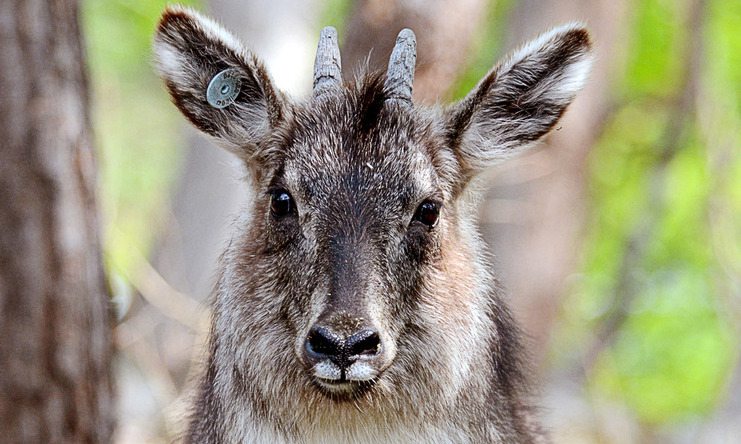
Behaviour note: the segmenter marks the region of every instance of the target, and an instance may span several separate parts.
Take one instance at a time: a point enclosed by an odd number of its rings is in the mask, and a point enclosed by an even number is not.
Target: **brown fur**
[[[159,68],[175,103],[192,123],[245,160],[255,198],[223,257],[215,297],[208,361],[186,440],[190,442],[351,442],[536,442],[544,439],[530,408],[518,330],[507,309],[497,281],[490,275],[487,254],[475,228],[476,194],[469,185],[478,172],[540,137],[555,124],[582,82],[589,46],[585,31],[572,26],[546,35],[496,68],[468,98],[447,110],[419,108],[388,98],[382,74],[367,74],[357,83],[326,90],[316,99],[294,103],[275,90],[260,63],[221,28],[190,10],[177,8],[166,11],[154,42]],[[346,361],[316,357],[313,351],[317,325],[346,345],[357,332],[374,331],[379,344]],[[230,107],[215,110],[205,103],[204,94],[208,80],[225,67],[241,69],[245,88]],[[437,222],[429,225],[417,216],[425,202],[440,208]],[[272,209],[277,195],[291,194],[291,211],[279,214]]]

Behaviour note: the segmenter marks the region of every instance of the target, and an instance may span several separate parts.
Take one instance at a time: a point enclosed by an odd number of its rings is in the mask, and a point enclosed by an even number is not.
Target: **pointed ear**
[[[591,65],[591,45],[588,33],[582,26],[572,24],[552,30],[524,46],[494,68],[468,96],[448,111],[447,120],[452,146],[463,167],[464,175],[469,178],[486,168],[518,153],[546,134],[557,122],[584,84]]]
[[[203,132],[216,138],[221,145],[243,157],[249,157],[256,143],[262,138],[282,119],[287,105],[282,94],[275,90],[264,67],[252,54],[244,49],[238,40],[216,23],[192,10],[181,7],[168,7],[163,14],[154,39],[154,51],[157,68],[168,89],[174,103],[193,125]],[[231,76],[237,79],[239,93],[229,98],[234,101],[221,108],[213,106],[207,99],[207,90],[215,76],[228,69]]]

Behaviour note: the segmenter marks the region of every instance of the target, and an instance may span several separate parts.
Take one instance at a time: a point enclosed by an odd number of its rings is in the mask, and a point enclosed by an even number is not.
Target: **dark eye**
[[[415,213],[413,220],[418,221],[431,228],[435,226],[438,220],[440,206],[437,202],[426,200],[420,204]]]
[[[276,190],[271,193],[271,201],[270,206],[271,212],[274,216],[278,217],[282,217],[288,215],[293,211],[294,207],[293,200],[290,194],[285,190]]]

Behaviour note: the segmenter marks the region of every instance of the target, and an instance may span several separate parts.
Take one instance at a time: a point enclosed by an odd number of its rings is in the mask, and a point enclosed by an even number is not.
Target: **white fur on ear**
[[[500,65],[497,70],[501,74],[510,70],[519,63],[532,58],[534,63],[542,63],[537,58],[544,58],[558,50],[558,45],[561,41],[561,37],[574,33],[586,32],[584,24],[577,22],[562,25],[544,33],[517,49],[504,61]],[[554,76],[550,80],[544,79],[549,88],[543,88],[543,93],[563,99],[572,97],[583,88],[589,74],[593,60],[588,46],[583,53],[573,54],[574,59],[565,65],[562,73],[553,72]]]
[[[170,40],[166,39],[162,31],[155,34],[154,45],[155,60],[159,71],[164,77],[169,77],[176,81],[184,81],[192,72],[191,63],[179,49]],[[168,7],[163,16],[163,25],[165,17],[172,16],[187,17],[206,36],[237,52],[242,52],[242,47],[236,38],[214,21],[198,13],[193,9],[177,5]]]
[[[253,54],[246,50],[236,38],[217,23],[189,8],[174,6],[166,9],[161,18],[154,40],[154,50],[156,65],[175,104],[194,126],[214,138],[218,144],[243,157],[249,157],[255,145],[282,116],[284,109],[283,96],[275,90],[265,69]],[[226,72],[230,74],[233,85],[239,85],[238,89],[223,106],[212,105],[208,100],[208,88],[216,77]]]
[[[178,16],[189,19],[206,37],[230,49],[236,53],[244,55],[244,48],[237,38],[215,21],[188,7],[176,5],[167,8],[163,15],[163,23],[166,16]],[[165,77],[171,77],[176,80],[183,80],[192,73],[191,63],[173,43],[164,38],[163,33],[159,32],[155,35],[154,44],[154,52],[158,70]]]
[[[515,155],[530,146],[548,132],[558,121],[579,90],[584,86],[592,63],[589,35],[583,26],[574,22],[547,32],[516,50],[493,69],[469,95],[454,108],[450,120],[459,155],[470,176],[490,166]]]

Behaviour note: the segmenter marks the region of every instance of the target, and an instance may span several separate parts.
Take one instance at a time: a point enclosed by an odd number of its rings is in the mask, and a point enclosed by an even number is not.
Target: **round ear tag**
[[[240,91],[241,84],[241,80],[239,76],[239,71],[235,68],[230,68],[220,72],[214,76],[207,87],[206,96],[208,103],[213,107],[221,109],[227,107],[235,101]]]

